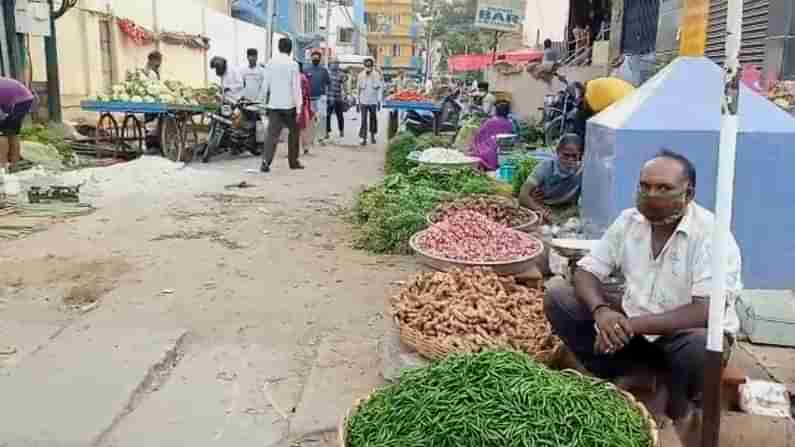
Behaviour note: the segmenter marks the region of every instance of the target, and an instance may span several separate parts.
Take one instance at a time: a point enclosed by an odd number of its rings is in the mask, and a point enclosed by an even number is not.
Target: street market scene
[[[778,0],[3,0],[0,20],[0,446],[73,447],[177,446],[356,447],[450,446],[691,447],[795,446],[795,224],[789,166],[795,166],[795,1]]]

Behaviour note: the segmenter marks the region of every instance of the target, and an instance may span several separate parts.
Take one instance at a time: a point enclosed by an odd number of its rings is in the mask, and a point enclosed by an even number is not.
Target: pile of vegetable
[[[789,111],[795,106],[795,81],[781,81],[771,88],[767,95],[769,99],[782,109]]]
[[[471,117],[462,121],[460,128],[456,136],[453,146],[458,149],[464,151],[468,151],[470,148],[478,130],[479,130],[483,120],[478,117]]]
[[[518,197],[522,187],[527,179],[535,169],[537,165],[542,162],[536,158],[528,157],[520,160],[518,163],[512,179],[513,193],[514,197]]]
[[[113,86],[111,95],[98,94],[95,99],[100,102],[110,102],[114,101],[144,103],[157,103],[198,106],[202,105],[209,106],[214,105],[216,101],[215,95],[220,89],[216,86],[204,89],[198,89],[190,87],[178,81],[161,81],[149,79],[144,70],[140,69],[132,72],[128,72],[126,81]]]
[[[468,210],[461,210],[442,221],[434,224],[416,238],[417,248],[426,254],[450,260],[479,263],[492,262],[510,262],[538,255],[542,248],[541,242],[527,234],[498,223],[479,213]]]
[[[553,371],[518,352],[486,352],[481,354],[454,355],[427,367],[408,371],[394,384],[375,392],[353,410],[344,423],[345,447],[386,446],[439,447],[487,446],[511,447],[544,446],[589,447],[652,447],[654,442],[648,420],[644,413],[608,384],[567,372]]]
[[[415,91],[408,90],[404,90],[396,93],[390,96],[389,100],[393,101],[412,102],[417,102],[426,103],[433,102],[433,99],[427,96],[422,94]]]
[[[456,352],[476,352],[497,348],[505,348],[523,351],[531,355],[555,349],[559,343],[545,317],[541,292],[520,285],[511,277],[500,277],[489,269],[472,269],[420,274],[392,300],[393,313],[402,328],[410,328]]]
[[[444,148],[432,147],[433,148],[426,149],[419,154],[418,160],[424,163],[447,164],[456,164],[477,162],[477,159],[466,155],[456,150]]]
[[[490,178],[472,169],[452,170],[442,170],[420,167],[412,170],[407,174],[398,174],[388,175],[381,183],[366,189],[359,194],[353,209],[352,218],[358,226],[354,243],[355,247],[376,253],[411,254],[408,242],[412,235],[427,227],[427,213],[442,201],[453,200],[460,195],[473,194],[488,194],[494,192],[495,184]]]
[[[57,129],[53,127],[49,127],[37,124],[31,126],[22,128],[19,134],[20,139],[24,141],[30,141],[54,147],[58,152],[61,162],[65,165],[70,165],[76,162],[76,159],[73,147],[63,136],[63,129]]]
[[[445,203],[438,206],[430,216],[430,220],[434,223],[440,222],[463,210],[474,211],[487,217],[493,221],[509,227],[516,227],[530,223],[538,220],[538,216],[533,212],[520,206],[516,201],[499,196],[487,195],[478,195],[459,199],[453,202]]]
[[[425,133],[427,134],[420,135],[417,139],[415,150],[422,151],[429,148],[436,147],[450,147],[450,139],[447,137],[434,135],[433,133]]]
[[[407,174],[416,164],[408,159],[409,154],[417,149],[417,138],[409,132],[402,132],[394,136],[389,142],[386,149],[385,170],[385,174],[394,174],[398,173]]]

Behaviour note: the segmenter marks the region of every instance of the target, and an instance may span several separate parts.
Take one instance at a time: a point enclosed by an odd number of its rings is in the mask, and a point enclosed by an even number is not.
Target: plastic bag
[[[788,391],[786,385],[771,382],[748,379],[745,384],[739,385],[740,401],[740,406],[743,411],[750,414],[772,417],[780,417],[785,418],[790,416],[790,401]]]

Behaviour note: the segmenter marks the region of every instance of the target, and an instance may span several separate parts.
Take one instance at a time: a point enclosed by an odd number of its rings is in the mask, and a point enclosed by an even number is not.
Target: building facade
[[[364,21],[364,0],[355,0],[351,2],[336,4],[321,4],[319,20],[321,34],[328,37],[328,47],[332,56],[362,55],[367,54],[367,31]],[[330,11],[330,17],[326,17]],[[328,30],[325,28],[328,23]]]
[[[291,38],[294,43],[294,54],[297,60],[303,61],[306,49],[317,45],[322,39],[320,20],[320,0],[272,0],[275,8],[274,17],[274,32]],[[241,20],[263,27],[267,27],[270,14],[267,12],[269,0],[233,0],[231,6],[233,16]]]
[[[678,56],[683,22],[689,11],[699,8],[707,8],[708,12],[701,37],[705,55],[718,63],[723,63],[725,58],[726,24],[728,0],[614,0],[611,48],[611,56],[641,52],[652,53],[661,65]],[[795,2],[791,0],[743,0],[743,32],[740,59],[741,63],[756,65],[764,70],[766,81],[795,80]],[[654,35],[640,31],[654,29]]]
[[[413,0],[365,0],[365,20],[367,28],[367,38],[368,54],[375,58],[377,64],[387,73],[405,72],[407,73],[421,69],[422,61],[418,45],[420,26],[415,13]]]
[[[263,28],[231,17],[231,3],[226,0],[165,0],[143,1],[115,0],[82,0],[56,22],[61,98],[66,118],[80,115],[79,101],[110,90],[113,84],[124,80],[128,72],[145,66],[148,53],[158,49],[165,57],[161,72],[163,80],[178,80],[195,87],[203,87],[218,80],[209,67],[209,60],[214,56],[223,56],[234,67],[244,65],[246,48],[258,48],[263,55],[267,47],[267,31]],[[32,78],[34,90],[40,91],[47,78],[43,37],[30,36],[29,56],[20,57],[24,62],[22,79]],[[122,23],[131,23],[162,38],[138,42],[124,31]],[[189,45],[190,42],[166,39],[165,35],[188,35],[208,42],[209,48]]]

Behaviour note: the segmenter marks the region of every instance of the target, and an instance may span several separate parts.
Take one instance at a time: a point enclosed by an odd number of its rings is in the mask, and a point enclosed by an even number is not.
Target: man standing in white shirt
[[[361,145],[365,146],[367,143],[368,129],[369,131],[372,145],[376,143],[376,136],[378,129],[378,124],[377,115],[380,111],[383,100],[383,82],[381,76],[374,68],[374,60],[369,58],[364,61],[365,70],[360,73],[358,77],[357,87],[358,91],[358,100],[361,116],[361,124],[360,131]]]
[[[258,50],[250,47],[247,51],[247,57],[248,65],[241,68],[239,73],[243,83],[243,90],[242,97],[249,101],[256,102],[259,98],[259,94],[261,90],[265,75],[265,69],[258,64]]]
[[[290,169],[304,169],[299,160],[300,144],[297,120],[297,111],[301,110],[303,103],[299,68],[297,63],[290,57],[293,46],[292,41],[288,38],[281,38],[278,43],[279,53],[268,63],[262,89],[259,96],[262,102],[266,102],[269,120],[262,163],[259,171],[265,173],[270,172],[270,166],[273,160],[277,143],[282,131],[285,127],[289,130],[288,145],[288,157]]]
[[[216,56],[211,59],[210,67],[215,70],[216,74],[219,78],[222,93],[225,98],[233,102],[239,101],[243,92],[243,82],[239,74],[234,70],[229,69],[227,61],[224,57]]]
[[[544,309],[553,329],[586,368],[600,377],[614,379],[621,386],[630,387],[637,373],[651,371],[656,381],[657,401],[650,408],[658,418],[666,415],[678,423],[686,422],[702,389],[708,313],[712,274],[712,236],[715,216],[694,202],[696,173],[692,163],[681,155],[668,151],[663,151],[643,166],[637,193],[637,207],[623,212],[589,254],[578,265],[573,288],[564,281],[552,280],[548,285]],[[734,305],[742,288],[740,251],[731,236],[727,254],[727,305],[725,317],[726,346],[724,352],[729,353],[739,324]],[[624,276],[626,289],[622,299],[611,299],[604,291],[603,282],[617,270]]]

